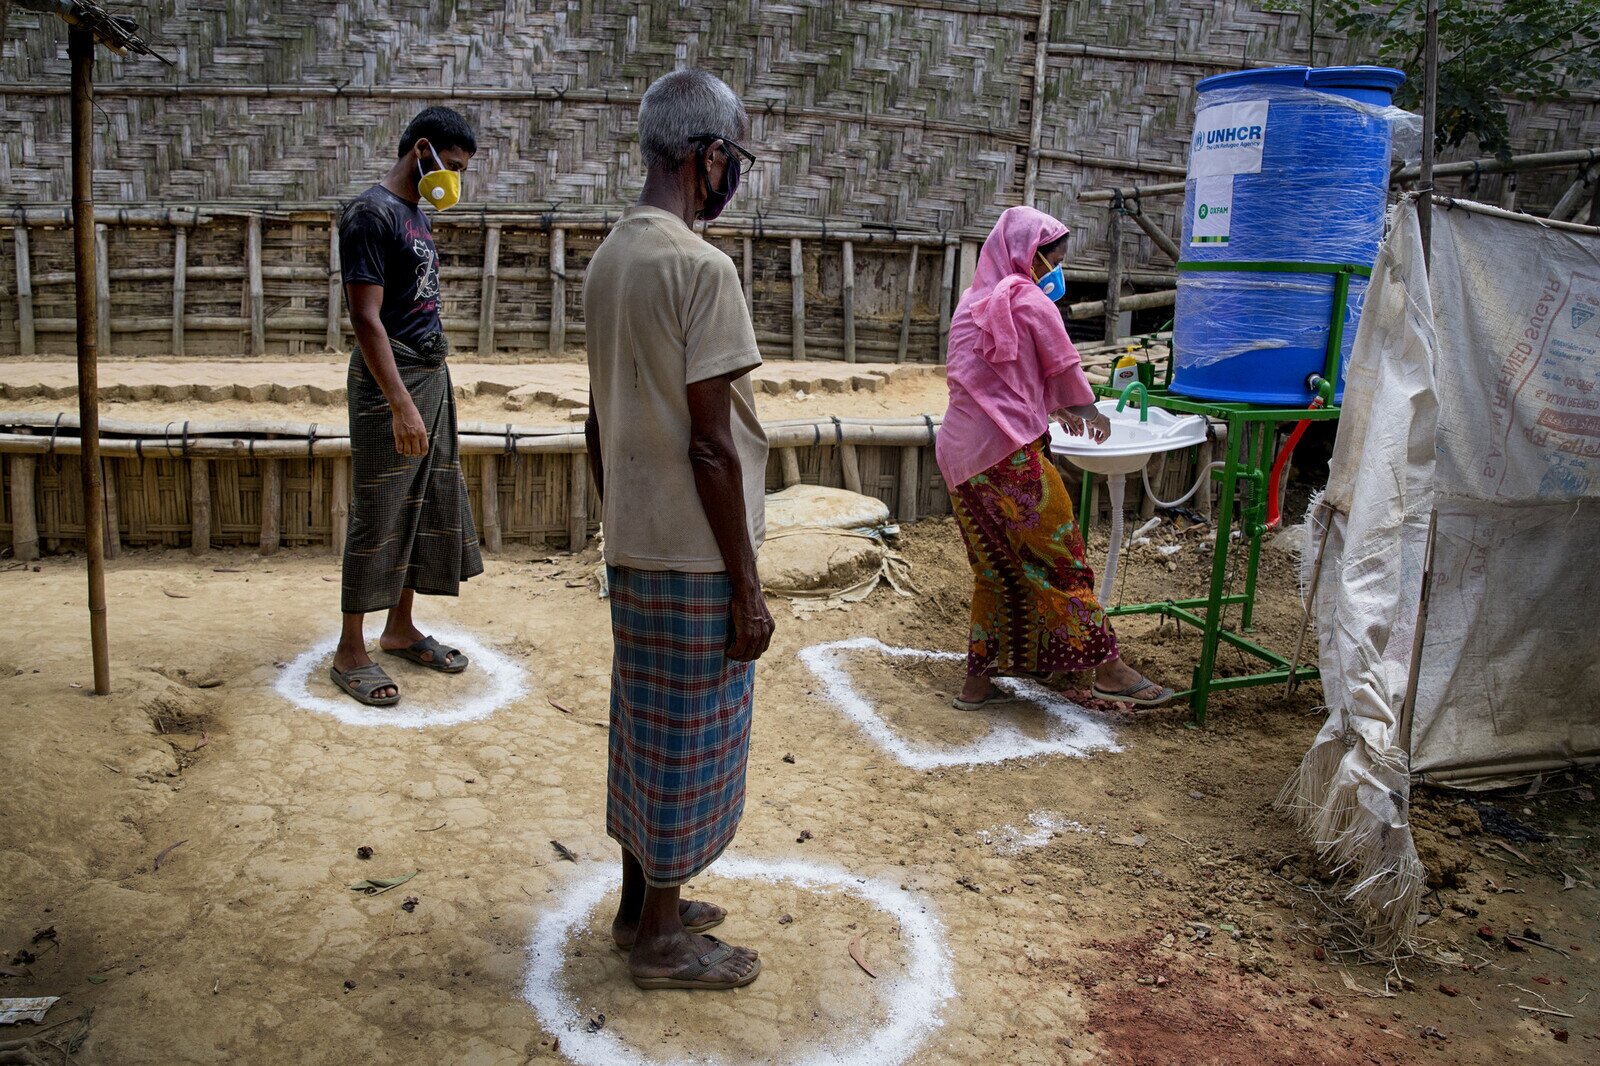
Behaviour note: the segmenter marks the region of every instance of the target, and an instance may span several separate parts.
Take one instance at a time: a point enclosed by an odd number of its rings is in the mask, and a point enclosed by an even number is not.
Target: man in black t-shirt
[[[347,378],[353,477],[342,585],[343,629],[329,674],[336,685],[365,705],[388,706],[399,701],[399,688],[367,654],[363,626],[365,614],[383,609],[389,614],[378,644],[385,652],[449,674],[467,667],[466,657],[418,630],[411,615],[414,593],[456,595],[461,582],[483,572],[482,563],[459,460],[454,401],[441,325],[438,256],[421,200],[442,211],[459,199],[460,176],[477,150],[473,132],[463,117],[449,108],[432,107],[419,114],[403,133],[397,160],[382,180],[349,203],[339,221],[339,249],[352,326],[357,340]]]

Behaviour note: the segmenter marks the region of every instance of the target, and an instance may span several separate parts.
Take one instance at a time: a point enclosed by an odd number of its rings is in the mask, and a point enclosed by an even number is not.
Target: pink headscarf
[[[1018,354],[1018,330],[1013,314],[1013,297],[1018,286],[1035,286],[1032,270],[1038,248],[1069,233],[1068,227],[1050,215],[1027,206],[1015,206],[1004,211],[982,247],[971,288],[962,296],[981,335],[977,345],[977,354],[990,364],[1014,361]]]

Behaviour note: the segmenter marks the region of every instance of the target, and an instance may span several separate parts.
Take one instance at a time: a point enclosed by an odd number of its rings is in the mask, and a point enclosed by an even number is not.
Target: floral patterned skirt
[[[975,578],[968,655],[968,675],[983,676],[1019,672],[1067,672],[1091,669],[1118,657],[1116,639],[1095,594],[1093,570],[1087,565],[1085,544],[1077,528],[1070,497],[1041,439],[952,490],[953,509],[961,529]]]

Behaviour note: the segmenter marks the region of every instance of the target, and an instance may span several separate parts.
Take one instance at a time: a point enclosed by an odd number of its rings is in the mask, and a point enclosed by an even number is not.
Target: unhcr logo
[[[1243,147],[1252,145],[1261,141],[1264,128],[1260,125],[1241,126],[1227,127],[1205,131],[1205,143],[1207,147]]]

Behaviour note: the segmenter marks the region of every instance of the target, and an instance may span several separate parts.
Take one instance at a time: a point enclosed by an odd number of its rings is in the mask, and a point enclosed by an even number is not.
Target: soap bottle
[[[1130,384],[1138,380],[1138,370],[1136,358],[1130,353],[1125,353],[1115,362],[1111,378],[1111,386],[1119,393]]]

